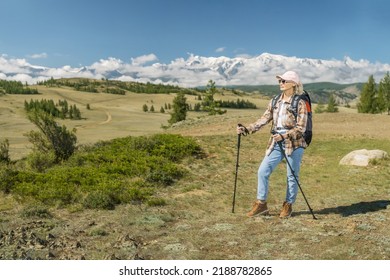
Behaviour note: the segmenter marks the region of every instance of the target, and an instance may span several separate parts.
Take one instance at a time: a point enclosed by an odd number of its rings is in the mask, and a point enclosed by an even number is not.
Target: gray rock
[[[339,163],[341,165],[345,165],[364,166],[368,166],[370,160],[377,159],[382,159],[388,157],[388,156],[387,152],[380,150],[371,150],[363,149],[361,150],[356,150],[351,152],[342,158]]]

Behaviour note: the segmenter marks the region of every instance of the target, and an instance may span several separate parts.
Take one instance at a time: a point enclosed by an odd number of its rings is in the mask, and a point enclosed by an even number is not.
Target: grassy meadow
[[[237,137],[235,130],[237,123],[247,124],[256,120],[263,112],[268,100],[255,96],[243,97],[259,106],[256,110],[228,110],[226,115],[208,116],[203,113],[190,112],[187,120],[164,130],[170,115],[159,113],[160,107],[172,102],[174,94],[128,94],[119,96],[110,94],[78,92],[65,88],[49,88],[38,85],[39,96],[0,95],[1,139],[9,138],[11,159],[19,162],[32,151],[24,133],[36,128],[26,118],[23,106],[25,98],[65,99],[71,104],[75,104],[81,109],[83,120],[61,120],[68,128],[76,128],[79,144],[90,144],[119,138],[144,136],[151,137],[156,133],[177,134],[193,140],[202,150],[202,156],[187,156],[175,163],[183,175],[172,183],[155,187],[153,191],[154,201],[165,203],[145,203],[133,200],[119,204],[110,210],[81,207],[79,203],[53,204],[21,199],[15,194],[0,192],[0,259],[353,259],[390,259],[390,235],[388,228],[390,217],[390,160],[374,161],[367,167],[339,166],[340,159],[349,152],[358,149],[381,149],[390,153],[390,116],[358,114],[354,108],[341,108],[339,113],[326,113],[314,115],[314,134],[312,143],[304,154],[301,173],[301,185],[318,220],[313,219],[301,194],[299,194],[290,219],[280,220],[278,216],[285,196],[285,165],[281,164],[271,177],[269,200],[270,216],[251,218],[245,216],[255,199],[257,169],[264,154],[269,135],[268,127],[255,134],[241,138],[240,163],[238,174],[235,213],[231,212],[237,150]],[[141,111],[143,104],[155,106],[155,113]],[[237,96],[225,94],[215,99],[236,100]],[[188,95],[187,102],[195,104],[195,96]],[[110,185],[110,172],[106,172],[105,184]],[[139,178],[128,180],[129,185]],[[88,103],[92,109],[85,109]]]

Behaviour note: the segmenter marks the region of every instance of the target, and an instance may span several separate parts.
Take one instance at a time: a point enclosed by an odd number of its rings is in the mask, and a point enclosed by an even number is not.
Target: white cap
[[[292,71],[287,71],[283,75],[279,76],[279,75],[275,77],[280,80],[280,79],[288,81],[292,81],[299,85],[301,84],[299,76],[296,72]]]

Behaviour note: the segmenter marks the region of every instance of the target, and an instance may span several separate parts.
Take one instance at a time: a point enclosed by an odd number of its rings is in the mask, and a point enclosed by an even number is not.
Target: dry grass
[[[53,218],[22,216],[28,206],[18,203],[13,197],[1,194],[0,199],[0,232],[4,237],[0,246],[0,256],[8,258],[79,259],[131,259],[135,258],[154,259],[390,259],[390,235],[388,228],[390,217],[389,197],[390,161],[385,160],[365,168],[338,166],[342,156],[354,149],[382,149],[390,153],[390,117],[386,115],[370,115],[356,114],[353,109],[342,109],[338,114],[321,114],[314,117],[315,133],[312,144],[305,152],[302,169],[301,184],[318,220],[313,220],[303,199],[299,193],[292,219],[280,220],[277,216],[284,198],[285,168],[282,164],[271,177],[269,206],[271,211],[271,216],[248,219],[245,215],[255,198],[256,172],[264,153],[270,130],[266,129],[253,135],[242,138],[235,213],[231,214],[237,139],[235,128],[237,123],[247,124],[259,117],[263,110],[229,110],[227,115],[209,117],[199,114],[191,113],[188,120],[167,131],[195,137],[207,153],[207,158],[188,161],[183,165],[190,171],[188,177],[171,187],[161,190],[159,195],[169,203],[162,207],[150,207],[143,205],[122,205],[111,211],[80,210],[77,206],[66,209],[48,209]],[[142,105],[153,99],[156,109],[174,98],[169,95],[136,95],[116,96],[101,94],[76,93],[60,89],[43,89],[43,98],[66,98],[79,106],[90,103],[92,111],[81,110],[88,120],[65,123],[77,127],[80,143],[143,133],[162,132],[161,126],[169,118],[168,114],[142,113]],[[0,96],[1,129],[10,140],[13,156],[20,156],[28,152],[23,133],[33,128],[23,116],[23,96]],[[267,100],[251,99],[263,109]],[[12,230],[14,240],[9,237]]]

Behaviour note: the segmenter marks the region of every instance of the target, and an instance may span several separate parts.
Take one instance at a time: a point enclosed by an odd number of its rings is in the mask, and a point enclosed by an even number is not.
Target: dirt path
[[[110,123],[112,120],[112,116],[109,111],[103,109],[106,114],[107,118],[105,121],[99,123],[99,125],[102,125]]]
[[[103,100],[99,100],[92,103],[88,101],[88,103],[84,102],[80,100],[65,94],[57,90],[51,90],[51,92],[60,97],[73,102],[77,104],[85,106],[88,104],[93,105],[93,104],[105,102],[115,100],[123,98],[121,97],[111,98]],[[78,128],[84,129],[89,128],[96,127],[96,125],[104,125],[110,123],[112,120],[112,115],[107,109],[99,107],[96,107],[96,110],[103,111],[106,115],[106,120],[99,122],[86,125],[79,126]]]

